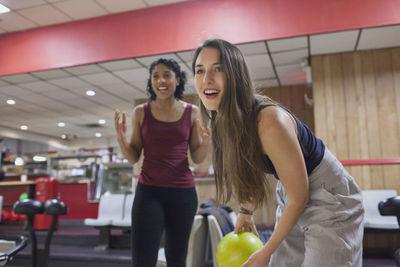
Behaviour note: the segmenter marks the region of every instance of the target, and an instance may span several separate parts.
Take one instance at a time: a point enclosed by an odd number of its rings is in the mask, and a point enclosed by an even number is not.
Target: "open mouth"
[[[169,88],[165,87],[159,87],[158,90],[161,91],[165,91]]]
[[[204,91],[204,94],[207,96],[213,96],[218,94],[219,92],[219,90],[212,89],[208,89]]]

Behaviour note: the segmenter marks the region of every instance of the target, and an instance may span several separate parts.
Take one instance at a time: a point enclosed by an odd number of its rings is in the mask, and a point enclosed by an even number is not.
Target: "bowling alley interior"
[[[187,75],[182,100],[199,107],[202,101],[197,93],[192,66],[195,49],[206,40],[213,38],[223,39],[235,45],[241,51],[248,66],[254,92],[271,98],[286,107],[316,135],[337,158],[361,190],[364,219],[362,250],[362,267],[400,267],[400,11],[400,2],[371,0],[302,1],[290,0],[273,1],[211,0],[0,0],[0,265],[41,267],[134,266],[132,252],[132,208],[137,190],[141,185],[146,148],[133,165],[124,154],[116,124],[116,109],[126,121],[125,138],[130,142],[136,120],[134,108],[150,101],[148,86],[151,82],[151,64],[160,58],[173,59]],[[241,205],[233,196],[227,203],[217,204],[211,141],[205,156],[200,163],[188,152],[188,166],[197,196],[197,205],[187,245],[186,267],[230,266],[217,259],[217,251],[222,238],[234,230]],[[275,195],[276,177],[266,173],[270,186],[268,201],[254,210],[253,219],[263,246],[274,232],[278,201]],[[167,266],[166,233],[162,232],[155,267]],[[162,168],[153,166],[153,173],[162,172]],[[146,224],[158,224],[147,219]]]

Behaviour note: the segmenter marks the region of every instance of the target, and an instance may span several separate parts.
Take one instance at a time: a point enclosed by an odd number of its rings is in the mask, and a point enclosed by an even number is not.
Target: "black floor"
[[[99,241],[99,231],[94,228],[85,226],[80,222],[60,222],[59,229],[54,233],[50,249],[50,259],[48,267],[81,267],[126,266],[130,266],[131,258],[129,247],[129,233],[116,229],[112,231],[112,238],[111,243],[112,247],[106,250],[99,250],[97,246]],[[382,257],[378,255],[364,257],[363,267],[397,267],[394,261],[386,255]],[[31,266],[31,248],[29,244],[26,248],[19,252],[13,261],[6,266],[15,266],[24,267]],[[28,234],[24,229],[23,225],[4,225],[0,224],[0,234],[22,234],[28,236]],[[38,247],[41,250],[45,241],[47,231],[37,231]]]

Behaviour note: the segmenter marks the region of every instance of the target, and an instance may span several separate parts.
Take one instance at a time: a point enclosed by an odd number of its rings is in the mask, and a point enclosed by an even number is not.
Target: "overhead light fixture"
[[[58,122],[57,126],[58,124],[58,127],[65,127],[65,123],[63,122]]]
[[[87,90],[86,93],[86,95],[91,96],[93,96],[97,93],[95,91],[91,90]]]
[[[97,137],[101,137],[103,135],[100,133],[95,133],[96,138]]]
[[[5,102],[10,105],[14,105],[16,103],[15,100],[10,99]]]
[[[21,128],[19,129],[24,130],[28,130],[28,126],[24,125],[23,125],[19,127]]]
[[[47,158],[43,156],[40,156],[36,155],[33,157],[33,161],[40,162],[48,161],[47,160]]]
[[[14,162],[15,165],[18,166],[23,166],[24,164],[24,159],[21,157],[17,157]]]
[[[101,124],[105,124],[106,122],[106,120],[102,119],[98,120],[98,123]]]
[[[0,14],[10,12],[10,9],[5,6],[1,4],[0,5]]]
[[[67,135],[66,134],[62,134],[61,137],[61,139],[65,140],[66,138],[67,140]]]

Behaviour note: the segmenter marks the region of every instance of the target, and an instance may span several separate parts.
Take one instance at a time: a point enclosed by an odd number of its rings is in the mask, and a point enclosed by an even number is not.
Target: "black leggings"
[[[186,266],[186,259],[188,243],[191,229],[198,202],[195,188],[171,188],[150,186],[138,183],[136,190],[132,211],[132,267],[151,267],[156,266],[160,241],[164,228],[166,233],[165,252],[168,267],[182,267]]]

